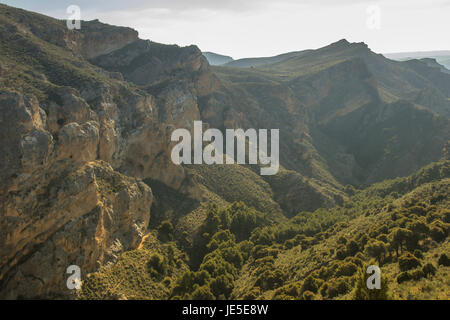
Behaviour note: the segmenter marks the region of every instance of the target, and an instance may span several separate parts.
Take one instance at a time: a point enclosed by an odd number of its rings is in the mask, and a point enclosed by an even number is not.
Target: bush
[[[341,249],[339,250],[337,250],[336,253],[336,258],[339,260],[344,260],[347,256],[347,254],[345,250]]]
[[[261,294],[260,288],[256,287],[254,288],[244,295],[243,299],[246,300],[256,300]]]
[[[284,277],[283,273],[279,270],[265,270],[257,279],[255,284],[264,290],[271,290],[276,288],[282,285],[283,283]]]
[[[205,285],[206,286],[201,286],[196,288],[192,294],[192,299],[197,300],[213,300],[214,298],[214,296],[211,291],[209,287]]]
[[[162,283],[165,285],[163,286],[170,287],[171,283],[172,283],[172,279],[169,277],[165,277]]]
[[[376,258],[379,264],[381,264],[381,261],[385,254],[387,250],[385,245],[382,241],[374,240],[376,241],[371,241],[366,245],[366,249],[367,251],[370,256]]]
[[[412,280],[411,279],[411,275],[407,272],[404,272],[400,273],[397,277],[397,282],[400,284],[406,281]]]
[[[317,293],[319,288],[320,287],[322,283],[320,279],[316,279],[310,275],[305,280],[301,288],[301,293],[303,293],[307,291],[310,291],[314,293]]]
[[[320,293],[322,297],[327,297],[328,291],[329,286],[328,285],[325,281],[321,287],[320,286],[319,293]]]
[[[302,299],[305,300],[314,300],[315,298],[315,294],[313,292],[309,291],[305,291],[302,296]]]
[[[445,210],[447,211],[443,212],[443,221],[446,223],[450,223],[450,210]]]
[[[346,249],[348,257],[349,256],[353,256],[358,253],[359,249],[359,246],[355,240],[352,240],[347,244]]]
[[[163,257],[159,254],[157,253],[153,253],[155,254],[152,254],[147,264],[149,272],[154,276],[163,275],[167,272],[166,271],[167,267]]]
[[[410,273],[411,277],[412,280],[416,280],[417,281],[423,278],[425,275],[422,270],[418,269],[420,270],[415,270]]]
[[[431,263],[427,263],[422,269],[423,274],[424,272],[425,277],[428,277],[430,274],[431,276],[435,275],[436,271],[437,271],[433,264]]]
[[[350,287],[345,279],[336,279],[338,280],[331,281],[328,286],[327,292],[327,296],[330,298],[334,298],[340,295],[347,293],[350,289]]]
[[[336,277],[345,276],[351,276],[357,272],[358,268],[359,267],[355,264],[351,262],[348,262],[341,265],[340,265],[335,274]]]
[[[438,261],[438,265],[446,266],[450,266],[450,259],[444,252],[440,257]]]
[[[234,285],[233,284],[233,277],[230,275],[221,275],[211,281],[210,286],[212,292],[218,299],[222,294],[225,298],[229,298],[233,289]]]
[[[409,253],[406,253],[400,257],[398,262],[401,271],[405,271],[413,269],[417,267],[421,266],[420,260],[416,258],[416,257]]]
[[[161,241],[171,241],[173,238],[173,234],[174,228],[172,224],[169,220],[166,220],[161,223],[158,228],[158,239]]]
[[[423,257],[424,259],[423,254],[420,250],[417,249],[413,251],[415,252],[413,253],[415,257],[419,259],[423,259]]]
[[[443,229],[439,227],[435,226],[431,229],[431,230],[430,234],[432,239],[438,242],[439,242],[443,241],[446,237],[446,235]]]

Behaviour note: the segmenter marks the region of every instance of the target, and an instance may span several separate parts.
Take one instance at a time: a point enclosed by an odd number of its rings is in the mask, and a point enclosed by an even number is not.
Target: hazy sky
[[[66,8],[70,5],[78,5],[81,10],[81,16],[83,20],[99,19],[110,24],[129,26],[139,31],[140,37],[163,43],[185,45],[196,44],[202,50],[225,54],[237,58],[256,56],[268,56],[286,52],[321,47],[343,38],[353,42],[366,42],[372,50],[381,53],[413,51],[450,50],[450,0],[261,0],[128,0],[124,1],[106,0],[33,0],[0,0],[0,2],[60,18],[67,18]]]

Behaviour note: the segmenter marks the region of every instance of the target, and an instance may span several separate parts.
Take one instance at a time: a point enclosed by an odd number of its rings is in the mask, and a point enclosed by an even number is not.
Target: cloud
[[[26,0],[0,0],[8,4],[60,18],[67,18],[66,8],[72,4],[80,6],[83,21],[97,18],[109,24],[132,27],[139,31],[140,37],[163,43],[175,43],[181,45],[195,44],[205,51],[211,51],[230,55],[236,58],[248,56],[268,56],[285,52],[320,47],[343,38],[353,42],[366,42],[370,48],[378,52],[389,52],[435,50],[448,49],[448,39],[442,36],[442,32],[449,29],[448,10],[449,0],[266,0],[120,0],[51,0],[30,1]],[[366,8],[373,4],[379,5],[381,10],[381,28],[374,30],[367,28],[368,14]]]
[[[243,12],[253,10],[262,10],[273,4],[310,5],[318,5],[337,6],[352,4],[359,4],[365,2],[377,2],[378,0],[293,0],[216,0],[129,0],[125,1],[121,0],[58,0],[60,1],[48,0],[33,1],[25,0],[2,0],[3,3],[13,6],[44,13],[56,12],[61,13],[65,13],[66,8],[71,5],[78,5],[83,11],[108,13],[107,12],[123,10],[130,11],[148,9],[163,8],[175,13],[197,10]]]

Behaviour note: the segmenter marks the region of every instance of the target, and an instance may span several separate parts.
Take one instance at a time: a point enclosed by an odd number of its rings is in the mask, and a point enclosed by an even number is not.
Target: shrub
[[[214,296],[208,286],[204,285],[205,286],[200,286],[196,288],[192,294],[192,299],[197,300],[213,300],[214,298]]]
[[[411,279],[411,275],[407,272],[404,272],[400,273],[397,277],[397,282],[400,284],[406,281],[412,280]]]
[[[369,255],[372,257],[376,258],[379,264],[381,264],[381,260],[385,254],[387,250],[385,244],[382,242],[377,240],[369,242],[366,246],[366,249]]]
[[[301,293],[303,293],[307,291],[310,291],[314,293],[317,293],[319,288],[321,285],[322,284],[320,279],[316,279],[310,275],[305,280],[301,288]]]
[[[351,276],[356,273],[357,269],[358,271],[358,266],[355,264],[351,262],[348,262],[341,265],[340,265],[335,274],[336,277],[345,276]]]
[[[343,244],[343,245],[347,244],[347,239],[345,237],[341,236],[337,241],[338,244]]]
[[[429,231],[429,227],[423,222],[419,221],[415,221],[409,224],[408,225],[408,229],[412,231],[413,233],[422,234],[427,234]]]
[[[161,241],[169,241],[173,239],[173,233],[174,229],[172,223],[168,220],[164,221],[163,221],[158,228],[158,239]]]
[[[233,289],[233,277],[230,275],[221,275],[211,281],[210,286],[212,292],[217,298],[222,295],[226,298],[229,298]]]
[[[415,257],[419,259],[423,259],[423,253],[419,250],[418,249],[414,250],[414,253],[413,253]]]
[[[350,287],[345,279],[339,279],[332,281],[328,284],[327,295],[329,298],[333,298],[346,293],[350,290]]]
[[[450,259],[444,252],[440,257],[438,261],[438,265],[446,266],[450,266]]]
[[[389,242],[387,237],[388,236],[384,234],[380,234],[376,239],[384,243],[388,243]]]
[[[321,297],[326,297],[328,293],[328,289],[329,287],[327,283],[325,281],[321,287],[320,286],[319,293],[323,296]]]
[[[349,256],[353,256],[358,253],[359,249],[359,246],[355,240],[352,240],[347,244],[346,249],[348,257]]]
[[[431,228],[430,235],[432,239],[438,242],[439,242],[443,241],[446,237],[446,235],[443,229],[439,227],[435,226]]]
[[[314,300],[315,298],[315,294],[313,292],[309,291],[305,291],[302,296],[302,299],[305,300]]]
[[[443,221],[446,223],[450,223],[450,210],[447,210],[443,212]]]
[[[398,262],[401,271],[405,271],[413,269],[419,266],[421,266],[420,260],[416,258],[416,257],[409,253],[406,253],[400,257]]]
[[[422,269],[423,274],[424,272],[425,277],[428,277],[430,274],[431,276],[435,275],[436,271],[437,271],[433,264],[431,263],[427,263]]]
[[[159,254],[157,253],[153,253],[155,254],[152,254],[147,264],[149,272],[154,276],[163,275],[165,274],[167,267],[163,257]]]
[[[410,273],[411,277],[412,280],[416,280],[417,281],[423,278],[425,275],[422,270],[418,269],[419,270],[415,270]]]
[[[256,300],[261,294],[260,288],[256,287],[254,288],[244,295],[243,299],[246,300]]]
[[[343,260],[345,259],[347,255],[345,250],[341,249],[339,250],[337,250],[336,253],[336,258],[339,260]]]
[[[276,288],[282,285],[283,283],[284,277],[283,273],[279,270],[265,270],[257,279],[255,284],[264,290],[271,290]]]
[[[165,277],[162,283],[165,285],[163,286],[170,287],[171,283],[172,283],[172,279],[169,277]]]

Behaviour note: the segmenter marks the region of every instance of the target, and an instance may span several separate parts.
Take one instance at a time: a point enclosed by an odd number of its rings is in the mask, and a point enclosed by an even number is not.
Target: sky
[[[450,50],[450,0],[255,0],[74,0],[0,0],[1,3],[41,13],[58,18],[70,18],[67,9],[70,5],[76,5],[80,8],[82,20],[98,19],[109,24],[133,27],[138,31],[140,38],[168,44],[177,44],[181,46],[195,44],[203,51],[210,51],[231,56],[235,58],[270,56],[287,52],[319,48],[344,38],[351,42],[365,42],[374,52],[381,53]]]

